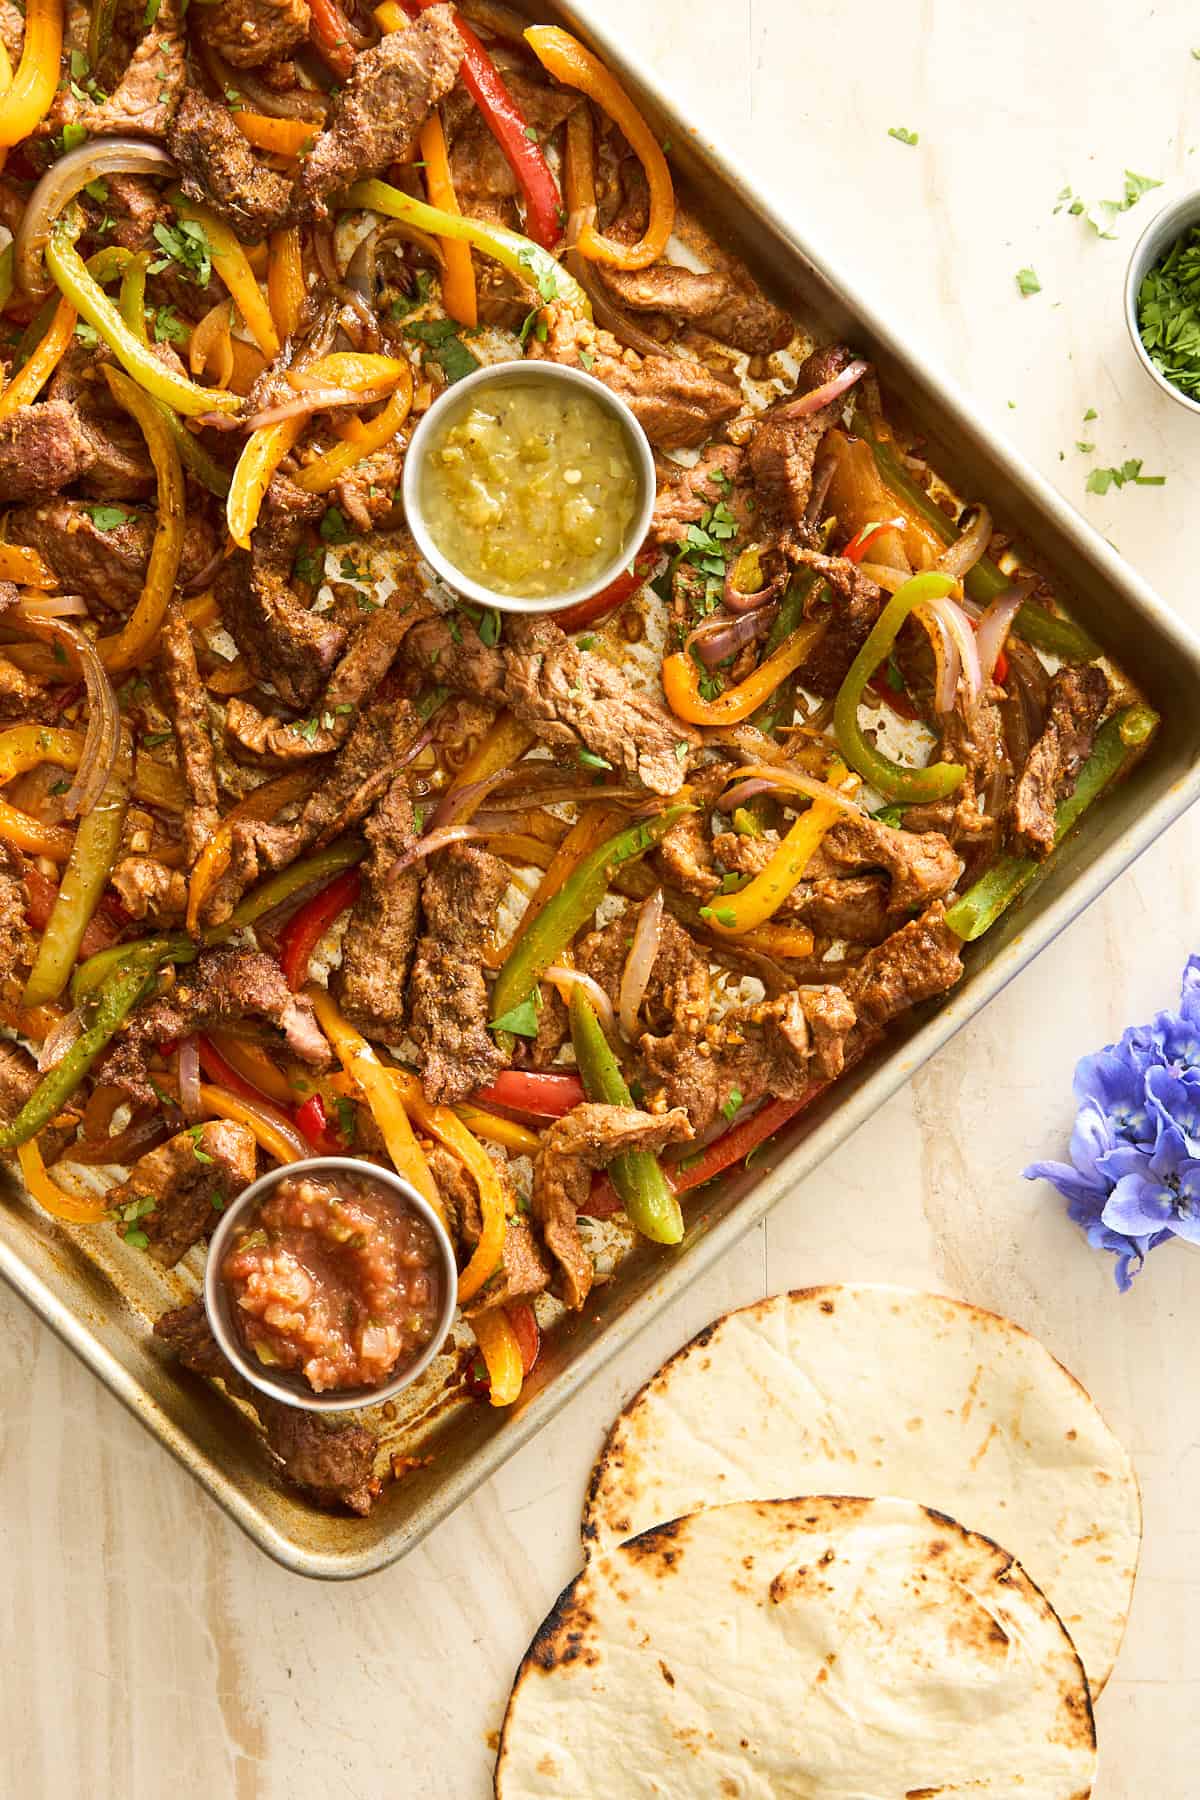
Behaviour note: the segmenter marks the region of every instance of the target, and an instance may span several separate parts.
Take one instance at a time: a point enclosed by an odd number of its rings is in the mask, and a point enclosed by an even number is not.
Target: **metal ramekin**
[[[204,1281],[204,1301],[211,1330],[223,1354],[253,1387],[286,1404],[313,1411],[338,1412],[378,1404],[393,1397],[418,1378],[439,1351],[452,1326],[456,1310],[457,1268],[453,1247],[444,1226],[426,1199],[401,1176],[374,1164],[347,1157],[319,1157],[282,1165],[267,1172],[230,1203],[209,1243]],[[424,1353],[392,1380],[377,1387],[329,1390],[315,1394],[300,1374],[269,1369],[245,1350],[234,1317],[234,1303],[218,1272],[234,1231],[243,1214],[284,1177],[334,1175],[343,1172],[367,1177],[392,1190],[431,1227],[440,1254],[443,1292],[441,1311],[436,1329]]]
[[[584,370],[540,360],[515,360],[486,366],[446,389],[424,416],[411,437],[403,464],[402,493],[407,523],[420,552],[447,586],[467,600],[510,613],[548,614],[599,593],[627,569],[648,531],[656,493],[654,457],[648,439],[627,403]],[[519,597],[495,591],[463,574],[439,549],[426,524],[420,494],[421,478],[433,438],[448,408],[459,408],[467,395],[496,384],[509,385],[514,383],[572,385],[584,389],[620,423],[627,440],[639,486],[638,505],[618,554],[592,580],[547,597]]]
[[[1142,282],[1149,271],[1188,229],[1200,223],[1200,190],[1193,190],[1166,207],[1154,217],[1137,242],[1131,257],[1126,277],[1124,298],[1127,328],[1135,351],[1143,367],[1158,387],[1189,411],[1200,414],[1200,402],[1188,396],[1168,380],[1155,365],[1142,343],[1138,327],[1138,297]]]

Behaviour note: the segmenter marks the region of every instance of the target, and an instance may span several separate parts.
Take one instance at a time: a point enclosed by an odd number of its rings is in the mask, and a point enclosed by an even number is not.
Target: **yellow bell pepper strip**
[[[477,325],[477,294],[470,244],[458,239],[447,238],[440,240],[445,263],[440,276],[442,302],[448,316],[470,329]],[[425,183],[430,204],[452,215],[459,215],[461,211],[452,182],[445,132],[439,114],[435,109],[421,129],[418,141],[420,155],[425,164]]]
[[[97,992],[83,1031],[55,1066],[46,1073],[13,1120],[0,1126],[0,1150],[10,1150],[31,1140],[54,1119],[138,1001],[154,987],[160,960],[136,946],[124,946],[124,955],[113,964]]]
[[[300,156],[310,147],[320,126],[309,120],[279,118],[252,112],[242,108],[233,113],[234,122],[250,144],[267,152],[293,158]]]
[[[63,39],[64,11],[62,0],[26,0],[24,37],[19,65],[7,91],[0,99],[0,147],[11,148],[30,136],[49,110],[57,88]]]
[[[20,545],[0,543],[0,580],[13,582],[19,585],[36,588],[42,591],[54,591],[58,586],[58,578],[36,549]]]
[[[890,802],[925,802],[944,798],[960,786],[966,773],[962,765],[939,762],[920,768],[909,768],[891,761],[866,739],[858,719],[858,709],[865,687],[879,665],[887,658],[905,621],[917,606],[952,593],[958,584],[948,575],[929,570],[906,581],[889,600],[858,653],[836,697],[834,712],[835,735],[844,761]]]
[[[591,318],[591,303],[581,287],[558,260],[531,239],[496,224],[451,213],[416,200],[391,185],[375,179],[357,181],[344,196],[345,204],[394,217],[436,237],[464,241],[501,264],[519,281],[534,288],[544,302],[556,298],[574,312],[586,318]]]
[[[226,814],[202,851],[190,878],[185,928],[195,937],[199,930],[199,916],[208,894],[227,869],[231,851],[233,828],[237,823],[248,820],[270,819],[286,805],[307,798],[316,778],[307,770],[293,770],[260,785],[242,799]]]
[[[743,682],[708,701],[700,695],[701,668],[690,655],[677,651],[662,660],[662,681],[668,703],[676,716],[692,724],[714,726],[743,722],[776,691],[780,684],[808,659],[828,628],[826,619],[806,620],[778,649],[766,658]]]
[[[542,974],[559,956],[604,898],[618,869],[648,853],[679,820],[694,810],[689,804],[676,804],[651,817],[627,826],[586,855],[511,949],[498,975],[492,996],[491,1011],[492,1026],[504,1030],[506,1016],[529,1000]]]
[[[470,1321],[487,1370],[490,1405],[499,1407],[511,1405],[519,1397],[523,1382],[523,1363],[519,1341],[503,1307],[497,1306],[486,1310]]]
[[[649,217],[645,234],[636,244],[625,245],[599,232],[592,221],[586,219],[578,232],[577,247],[584,258],[628,271],[644,268],[662,256],[674,226],[675,202],[670,169],[657,137],[620,84],[600,60],[571,34],[556,26],[532,26],[523,34],[543,66],[559,81],[584,93],[616,124],[643,166],[649,190]]]
[[[174,437],[155,398],[120,371],[106,364],[102,369],[113,398],[134,418],[142,431],[156,473],[158,517],[141,597],[120,631],[98,641],[98,651],[109,673],[122,673],[144,661],[154,648],[177,577],[182,553],[185,518],[185,494],[182,467]]]
[[[301,392],[333,387],[368,393],[391,390],[411,379],[412,369],[406,358],[353,351],[341,351],[328,354],[306,365],[291,368],[287,378],[290,385]]]
[[[131,256],[122,274],[118,305],[123,320],[130,330],[144,342],[148,342],[145,317],[145,299],[146,277],[149,261],[149,253],[144,252]]]
[[[267,1102],[248,1101],[224,1087],[201,1082],[200,1095],[202,1110],[208,1115],[227,1119],[242,1124],[250,1130],[259,1146],[281,1165],[304,1160],[312,1151],[288,1118],[277,1114]]]
[[[482,1225],[480,1237],[465,1268],[459,1273],[458,1302],[463,1305],[479,1291],[501,1262],[507,1226],[506,1192],[495,1165],[484,1148],[449,1107],[429,1103],[415,1074],[395,1068],[389,1070],[406,1110],[421,1130],[439,1141],[462,1161],[475,1181],[481,1205]]]
[[[1099,794],[1132,760],[1141,755],[1159,724],[1159,715],[1151,708],[1139,702],[1110,717],[1097,733],[1091,754],[1080,771],[1073,793],[1057,805],[1054,843],[1056,848]],[[1033,859],[1009,854],[1001,857],[946,911],[946,924],[964,941],[973,942],[985,933],[1046,864]]]
[[[123,735],[113,771],[96,805],[80,819],[71,853],[22,998],[24,1007],[34,1007],[56,999],[68,983],[85,931],[116,862],[131,789],[132,756],[128,741]]]
[[[215,304],[192,329],[188,353],[189,368],[194,376],[202,376],[208,372],[210,362],[213,362],[213,378],[220,388],[230,388],[234,374],[234,357],[231,335],[234,308],[232,300],[222,300]]]
[[[340,443],[309,462],[295,479],[295,484],[310,493],[327,493],[347,470],[392,441],[408,416],[412,401],[411,369],[407,381],[399,386],[380,413],[363,427],[361,434]]]
[[[681,1209],[656,1157],[647,1150],[624,1151],[610,1163],[608,1173],[629,1218],[640,1234],[655,1242],[673,1246],[683,1238],[684,1226]],[[613,1051],[599,1023],[596,1012],[581,986],[572,986],[569,1014],[572,1043],[585,1093],[590,1101],[629,1108],[634,1104]]]
[[[66,299],[59,301],[46,333],[23,366],[14,376],[0,397],[0,420],[8,419],[21,407],[31,404],[54,371],[72,340],[78,315],[75,309]]]
[[[64,827],[47,825],[22,812],[0,797],[0,837],[17,848],[31,855],[44,856],[55,862],[67,862],[73,848],[74,834]]]
[[[251,548],[251,534],[257,521],[263,499],[275,471],[298,442],[307,422],[304,416],[284,419],[261,427],[250,434],[235,467],[227,496],[226,511],[228,529],[235,543],[245,551]]]
[[[299,227],[293,226],[273,233],[270,239],[270,259],[268,267],[268,296],[272,318],[280,340],[294,337],[299,327],[306,291],[303,270]],[[270,125],[293,125],[300,122],[269,120]],[[245,131],[245,114],[236,114],[239,123]],[[311,135],[312,127],[306,125],[306,129]]]
[[[176,413],[159,401],[154,401],[172,436],[181,461],[205,488],[220,499],[228,494],[230,475],[208,452],[195,434],[187,430]],[[118,305],[122,318],[133,334],[146,344],[150,342],[146,328],[145,289],[149,256],[144,252],[129,257],[123,273]]]
[[[482,1140],[492,1142],[517,1154],[532,1157],[536,1155],[541,1143],[538,1135],[515,1121],[490,1112],[470,1102],[464,1102],[455,1106],[454,1111],[464,1125]]]
[[[39,1146],[31,1140],[18,1146],[17,1157],[26,1189],[44,1210],[61,1221],[74,1224],[93,1224],[102,1222],[109,1216],[106,1196],[77,1196],[69,1193],[58,1185],[46,1169]]]
[[[207,208],[192,202],[179,192],[171,192],[170,201],[177,214],[201,227],[210,247],[213,267],[230,293],[247,328],[265,357],[270,361],[278,355],[280,343],[270,309],[242,245],[230,227]]]
[[[700,915],[715,932],[737,936],[766,924],[799,882],[828,829],[844,814],[831,802],[817,799],[793,824],[763,869],[744,888],[720,897],[700,908]],[[841,788],[849,772],[836,762],[828,775],[829,786]]]
[[[124,369],[143,390],[186,417],[217,411],[236,411],[242,403],[238,395],[218,388],[204,389],[163,364],[126,325],[116,304],[106,295],[77,252],[74,244],[82,225],[78,207],[71,207],[56,221],[46,247],[47,268],[63,296],[71,302],[113,352]]]
[[[506,711],[498,715],[475,749],[457,772],[446,793],[447,800],[469,787],[488,778],[520,760],[536,741],[536,733],[516,719],[514,715]],[[467,822],[473,812],[455,809],[455,822]]]
[[[395,1081],[396,1070],[382,1064],[368,1041],[344,1018],[327,990],[313,983],[305,990],[313,1006],[317,1020],[336,1052],[344,1068],[365,1099],[381,1133],[395,1169],[429,1201],[445,1224],[445,1213],[433,1175],[412,1130],[402,1091]]]
[[[15,246],[11,240],[0,255],[0,311],[8,303],[14,284]],[[0,39],[0,95],[7,94],[12,84],[13,71],[7,48]],[[7,162],[7,148],[0,148],[0,172]]]

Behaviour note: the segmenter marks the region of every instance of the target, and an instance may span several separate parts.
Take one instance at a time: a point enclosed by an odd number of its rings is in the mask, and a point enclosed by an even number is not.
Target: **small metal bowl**
[[[627,569],[648,531],[656,493],[654,456],[646,435],[626,402],[584,370],[540,360],[513,360],[484,367],[446,389],[424,416],[409,441],[403,469],[402,494],[407,523],[421,554],[450,589],[473,603],[513,613],[546,614],[587,599],[600,592]],[[637,508],[619,551],[593,579],[547,597],[524,597],[498,592],[464,574],[443,554],[427,527],[420,491],[426,460],[448,409],[460,409],[466,396],[495,385],[515,384],[572,386],[583,389],[619,422],[627,441],[639,491]]]
[[[399,1175],[360,1159],[322,1156],[279,1166],[259,1178],[230,1204],[209,1243],[204,1281],[204,1301],[210,1326],[221,1351],[252,1386],[283,1403],[312,1411],[337,1412],[380,1404],[396,1395],[418,1378],[438,1353],[453,1324],[456,1308],[457,1268],[453,1247],[444,1226],[424,1197]],[[430,1226],[440,1255],[443,1296],[437,1328],[421,1356],[389,1381],[376,1387],[344,1388],[315,1393],[299,1373],[268,1369],[246,1350],[237,1327],[232,1298],[219,1270],[241,1216],[285,1177],[334,1175],[345,1172],[369,1178],[390,1190]]]
[[[1200,402],[1185,394],[1165,377],[1155,365],[1142,342],[1138,327],[1138,297],[1144,277],[1181,236],[1193,226],[1200,224],[1200,190],[1194,190],[1167,206],[1153,218],[1137,242],[1130,260],[1125,283],[1125,316],[1131,341],[1142,366],[1160,389],[1189,411],[1200,414]]]

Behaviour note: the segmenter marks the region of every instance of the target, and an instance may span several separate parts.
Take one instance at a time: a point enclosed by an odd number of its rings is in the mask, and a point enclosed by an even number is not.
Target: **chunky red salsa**
[[[267,1366],[300,1373],[315,1392],[380,1386],[419,1358],[434,1335],[442,1306],[444,1278],[435,1237],[430,1225],[372,1177],[341,1172],[332,1181],[298,1175],[283,1177],[250,1213],[223,1260],[220,1272],[232,1295],[237,1328],[249,1353]]]

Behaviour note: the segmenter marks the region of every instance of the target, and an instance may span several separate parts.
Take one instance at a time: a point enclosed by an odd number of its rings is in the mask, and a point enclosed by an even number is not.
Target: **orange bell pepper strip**
[[[232,230],[207,208],[187,200],[182,194],[172,193],[170,202],[179,216],[201,226],[210,246],[213,266],[234,300],[249,332],[269,362],[279,354],[280,342],[271,313],[243,247]]]
[[[270,241],[271,253],[268,269],[268,297],[273,320],[280,339],[293,337],[299,327],[306,291],[303,271],[299,227],[291,227],[272,234]]]
[[[624,816],[617,808],[599,804],[583,807],[576,822],[558,847],[510,940],[505,943],[488,943],[483,948],[482,959],[488,968],[499,968],[563,885],[579,862],[610,835]]]
[[[503,1307],[498,1306],[484,1311],[472,1320],[471,1324],[486,1366],[489,1382],[489,1399],[492,1406],[509,1406],[518,1398],[523,1384],[524,1366],[519,1339]]]
[[[401,383],[376,418],[366,423],[353,438],[348,438],[308,463],[296,478],[296,485],[311,493],[327,493],[348,469],[391,442],[407,418],[412,402],[412,379],[410,371],[407,381]]]
[[[156,474],[158,517],[142,592],[135,607],[119,632],[99,640],[97,649],[109,673],[122,673],[144,661],[156,642],[178,574],[182,551],[186,509],[182,464],[171,428],[157,402],[123,371],[106,364],[102,370],[112,396],[135,419],[143,434]]]
[[[271,117],[242,109],[233,113],[234,121],[248,142],[255,147],[271,153],[293,158],[302,154],[312,142],[319,129],[318,125],[312,121]]]
[[[59,585],[57,576],[36,550],[22,545],[0,543],[0,580],[9,581],[21,586],[33,587],[43,591],[54,591]]]
[[[557,26],[534,26],[526,30],[524,37],[548,72],[565,85],[580,90],[616,124],[645,169],[649,193],[649,217],[645,234],[636,244],[624,245],[598,231],[593,221],[584,220],[577,235],[577,247],[585,258],[628,271],[644,268],[662,256],[674,226],[675,202],[671,173],[657,137],[611,72],[579,40]]]
[[[215,359],[213,374],[216,384],[223,389],[229,388],[234,374],[234,356],[231,337],[233,301],[223,300],[212,307],[193,329],[189,346],[189,364],[192,374],[199,376],[208,373],[210,360]]]
[[[766,924],[802,878],[827,830],[844,815],[834,802],[817,799],[795,821],[763,869],[742,889],[719,897],[700,909],[700,915],[711,928],[723,935],[737,936]],[[834,763],[828,778],[830,787],[841,788],[849,774],[841,763]]]
[[[351,72],[354,60],[354,50],[348,35],[346,17],[336,0],[310,0],[311,23],[310,35],[315,48],[340,83],[344,82]]]
[[[501,712],[474,750],[457,772],[447,791],[448,798],[518,762],[536,741],[536,734],[508,712]],[[468,822],[476,808],[457,813],[459,823]]]
[[[770,657],[764,660],[743,682],[708,701],[701,697],[699,685],[702,671],[693,658],[680,651],[663,658],[662,681],[668,704],[677,717],[689,723],[712,726],[745,721],[767,700],[784,679],[795,671],[810,655],[827,628],[827,620],[805,621]]]
[[[62,50],[64,23],[64,0],[27,0],[25,11],[25,30],[20,62],[8,90],[0,99],[0,147],[10,148],[28,138],[48,112],[57,88]]]
[[[0,396],[0,420],[7,420],[20,408],[32,403],[61,360],[73,337],[78,314],[69,301],[62,299],[58,304],[46,333],[35,347],[24,365],[14,376]]]
[[[251,535],[257,520],[266,491],[276,470],[298,441],[307,422],[304,416],[281,420],[255,430],[247,440],[235,467],[226,504],[227,525],[234,542],[242,549],[249,550]]]
[[[447,238],[439,240],[444,258],[441,280],[442,303],[448,315],[462,325],[473,329],[477,323],[477,292],[470,246],[467,242]],[[461,209],[452,183],[445,132],[439,115],[435,110],[420,131],[418,142],[421,157],[424,161],[427,196],[431,205],[451,214],[461,214]]]
[[[299,392],[307,392],[316,389],[335,388],[374,393],[379,390],[390,391],[412,378],[412,367],[406,358],[351,351],[341,351],[328,354],[304,366],[291,368],[287,377],[289,384]]]
[[[541,1146],[537,1134],[515,1121],[490,1112],[470,1102],[464,1102],[455,1106],[454,1110],[462,1123],[478,1137],[486,1141],[495,1143],[520,1155],[534,1157]]]
[[[272,818],[286,805],[306,797],[316,779],[308,770],[293,770],[259,786],[237,803],[223,819],[199,857],[190,879],[186,920],[186,928],[191,935],[197,935],[201,909],[209,893],[228,867],[234,824],[247,820]]]
[[[262,1045],[218,1031],[209,1033],[212,1043],[234,1072],[281,1106],[290,1107],[294,1097],[291,1083],[280,1070]]]
[[[478,1187],[482,1218],[482,1231],[468,1263],[459,1275],[458,1302],[463,1305],[479,1291],[501,1262],[507,1227],[507,1207],[505,1191],[495,1165],[485,1149],[449,1107],[428,1103],[416,1075],[393,1067],[389,1072],[408,1114],[426,1134],[437,1139],[463,1162]]]
[[[45,1211],[64,1222],[75,1224],[96,1224],[108,1217],[107,1199],[103,1196],[80,1197],[68,1193],[58,1185],[47,1171],[36,1139],[31,1139],[17,1148],[18,1161],[26,1187],[31,1195]]]

